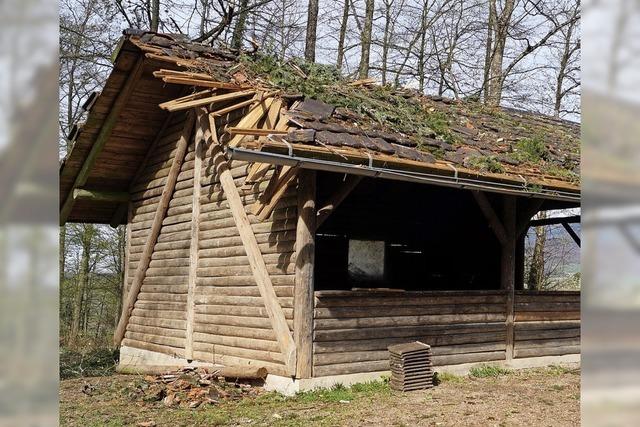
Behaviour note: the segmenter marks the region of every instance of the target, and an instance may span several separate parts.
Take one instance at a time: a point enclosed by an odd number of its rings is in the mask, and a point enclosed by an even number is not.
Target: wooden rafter
[[[264,115],[268,112],[271,105],[274,99],[270,97],[261,101],[246,114],[239,122],[236,127],[239,128],[251,128],[257,125]],[[241,142],[244,137],[245,136],[240,134],[233,136],[228,143],[228,146],[233,148],[234,147]]]
[[[124,306],[123,312],[118,324],[114,333],[114,344],[118,347],[124,336],[127,325],[139,293],[159,234],[176,184],[178,175],[184,160],[194,125],[195,119],[194,114],[188,113],[185,125],[179,138],[176,151],[156,210],[154,218],[131,284]]]
[[[518,212],[518,219],[516,227],[516,231],[518,236],[520,236],[527,232],[527,231],[530,226],[531,218],[536,214],[537,214],[544,203],[544,199],[533,199],[525,208]]]
[[[273,175],[267,187],[259,198],[254,203],[251,210],[254,215],[261,221],[267,219],[271,214],[286,191],[289,186],[294,180],[298,169],[294,167],[287,166],[283,166],[278,172]]]
[[[581,240],[577,233],[575,231],[568,222],[561,222],[562,225],[570,236],[571,236],[574,241],[578,246],[579,248],[581,245]]]
[[[484,193],[479,191],[471,191],[472,194],[485,217],[488,221],[496,236],[503,246],[507,243],[508,239],[507,231],[492,206],[490,202]]]
[[[255,90],[247,90],[243,91],[239,91],[196,99],[181,102],[171,101],[160,104],[160,107],[171,112],[195,108],[239,98],[250,96],[255,94]]]
[[[218,140],[216,131],[211,126],[211,115],[209,119],[210,127],[208,135],[211,135],[212,157],[215,170],[226,198],[248,259],[250,267],[280,348],[286,366],[291,375],[295,375],[296,363],[296,346],[285,316],[276,294],[263,257],[231,172],[228,162],[223,153],[222,146]],[[198,125],[205,126],[204,122]]]
[[[130,199],[130,195],[128,192],[110,191],[102,191],[96,190],[82,189],[77,188],[73,192],[74,199],[79,200],[77,199],[88,200],[106,202],[128,202]]]
[[[139,58],[133,67],[124,85],[120,91],[115,101],[103,123],[101,128],[87,156],[84,161],[80,170],[60,210],[60,226],[65,224],[73,208],[75,200],[74,195],[74,190],[84,186],[93,167],[99,155],[110,137],[122,110],[126,104],[133,91],[133,88],[138,81],[142,73],[144,66],[144,59]]]
[[[316,227],[320,227],[355,188],[361,181],[363,177],[354,175],[348,175],[342,184],[331,196],[322,207],[317,210]]]

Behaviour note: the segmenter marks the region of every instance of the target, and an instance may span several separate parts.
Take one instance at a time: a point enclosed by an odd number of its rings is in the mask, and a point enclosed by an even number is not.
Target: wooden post
[[[298,176],[298,217],[296,237],[296,251],[297,255],[295,273],[294,310],[294,330],[297,354],[296,378],[310,378],[312,374],[313,351],[312,347],[314,292],[315,231],[316,227],[316,172],[309,170],[301,170]]]
[[[506,238],[505,242],[502,246],[501,265],[501,288],[506,291],[506,360],[509,361],[513,359],[514,351],[514,301],[515,297],[516,251],[516,199],[512,196],[504,196],[503,217],[502,225],[506,234]]]
[[[213,146],[211,151],[215,170],[228,203],[249,261],[250,267],[278,342],[288,371],[291,375],[295,375],[296,365],[296,346],[292,335],[274,289],[257,241],[236,186],[227,161],[222,151],[222,147],[219,142],[215,128],[210,124],[209,131]]]
[[[115,101],[103,123],[101,128],[71,188],[69,193],[62,206],[60,212],[60,225],[64,225],[71,212],[75,201],[74,190],[83,186],[86,182],[91,170],[103,148],[110,137],[122,110],[126,104],[133,90],[133,88],[141,76],[144,64],[144,57],[140,57],[134,65],[124,85],[120,91]]]
[[[208,119],[206,109],[199,109],[197,113],[198,125],[196,129],[195,142],[195,150],[193,182],[192,216],[191,221],[190,248],[189,275],[188,281],[187,302],[186,307],[187,311],[186,320],[185,345],[185,358],[190,362],[193,358],[193,338],[195,311],[195,291],[197,275],[200,214],[200,201],[202,165],[205,141],[204,130],[209,128],[206,124]]]
[[[151,259],[152,254],[166,214],[186,152],[193,128],[195,119],[194,114],[188,114],[184,127],[177,145],[177,149],[158,204],[150,231],[133,278],[131,286],[127,295],[123,314],[114,333],[114,344],[118,347],[124,336],[128,322],[132,312],[144,278]]]

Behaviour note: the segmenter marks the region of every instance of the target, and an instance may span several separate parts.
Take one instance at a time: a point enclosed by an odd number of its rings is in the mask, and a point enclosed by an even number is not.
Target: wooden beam
[[[189,112],[177,145],[177,149],[159,201],[151,227],[133,278],[131,286],[129,290],[122,315],[114,333],[114,342],[117,347],[123,339],[129,319],[139,293],[159,234],[172,196],[174,191],[178,176],[186,154],[187,148],[192,132],[195,120],[195,116]]]
[[[83,163],[81,168],[60,210],[60,226],[65,224],[72,210],[75,201],[74,194],[74,190],[85,185],[88,178],[89,174],[102,150],[109,139],[122,110],[126,104],[133,91],[133,87],[138,81],[142,73],[144,66],[144,60],[141,56],[137,61],[133,67],[126,81],[109,111],[93,144]]]
[[[247,135],[256,136],[279,135],[287,135],[289,131],[285,131],[273,129],[250,128],[232,127],[227,128],[227,132],[232,135]]]
[[[493,231],[503,247],[506,244],[508,239],[508,235],[506,230],[485,194],[479,191],[471,191],[471,192]]]
[[[188,285],[187,290],[185,344],[185,357],[188,361],[193,360],[193,337],[195,318],[195,300],[198,260],[198,255],[200,220],[200,202],[201,186],[202,164],[204,153],[205,141],[211,140],[210,135],[205,135],[209,130],[207,112],[206,108],[197,109],[197,116],[198,126],[196,127],[195,144],[195,153],[193,179],[193,189],[191,223],[189,267]]]
[[[224,94],[181,102],[168,102],[160,104],[162,108],[171,112],[204,106],[216,103],[253,95],[255,94],[255,90],[247,90],[245,91],[241,91]]]
[[[253,108],[240,120],[236,126],[238,128],[250,128],[256,126],[265,114],[268,112],[273,101],[273,98],[268,98],[261,101]],[[241,142],[245,135],[236,135],[228,141],[228,146],[233,148],[234,147]]]
[[[322,207],[317,210],[316,227],[320,227],[355,188],[361,181],[363,177],[354,175],[347,175],[347,176],[344,182]]]
[[[314,298],[314,276],[316,213],[315,207],[316,203],[316,172],[311,170],[301,170],[298,176],[298,218],[296,236],[296,254],[294,301],[294,329],[297,355],[296,378],[312,378],[313,349],[313,320]]]
[[[577,233],[575,231],[569,224],[568,222],[561,222],[562,225],[570,236],[571,236],[574,241],[578,246],[579,248],[581,245],[581,240]]]
[[[518,236],[520,236],[527,232],[527,231],[530,226],[531,218],[538,213],[540,209],[544,203],[544,199],[532,199],[525,208],[518,210],[518,219],[516,229]]]
[[[515,333],[514,322],[515,318],[514,307],[515,296],[516,254],[516,198],[512,196],[503,196],[504,203],[503,210],[503,220],[505,236],[505,241],[502,246],[501,257],[501,286],[506,292],[506,360],[509,361],[513,359],[514,355],[514,343]]]
[[[106,202],[120,202],[125,203],[130,200],[130,195],[128,192],[110,191],[106,191],[83,189],[77,188],[73,192],[74,199],[97,201]]]
[[[210,133],[212,140],[212,160],[218,177],[237,228],[249,261],[250,267],[280,348],[286,368],[290,374],[294,376],[296,369],[296,345],[286,320],[283,309],[280,305],[257,241],[235,183],[227,160],[224,155],[214,127],[212,129],[210,120]]]
[[[289,167],[285,166],[281,172],[276,186],[273,193],[267,203],[263,205],[259,212],[256,215],[259,220],[263,221],[270,217],[273,211],[286,192],[288,188],[294,181],[298,171],[298,167]],[[257,201],[256,203],[261,203],[261,201]]]
[[[530,227],[540,226],[555,225],[559,224],[580,223],[581,219],[581,215],[572,215],[574,216],[556,217],[552,217],[534,220],[530,221]]]

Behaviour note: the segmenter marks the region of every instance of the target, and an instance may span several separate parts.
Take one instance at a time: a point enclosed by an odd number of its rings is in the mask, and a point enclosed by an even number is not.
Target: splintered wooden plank
[[[251,128],[256,126],[262,118],[268,111],[270,107],[273,102],[273,98],[267,98],[259,103],[240,120],[236,127],[239,128]],[[242,140],[244,137],[244,135],[234,135],[231,139],[228,144],[229,147],[236,147]]]
[[[184,102],[174,103],[162,103],[160,107],[172,112],[186,109],[199,107],[211,104],[248,96],[255,94],[255,91],[251,90],[244,91],[241,91],[197,99]]]
[[[284,313],[277,296],[258,243],[232,175],[228,162],[224,155],[216,134],[215,127],[211,127],[211,117],[209,117],[210,126],[209,131],[212,141],[214,167],[225,195],[249,262],[251,271],[261,296],[288,371],[291,375],[295,375],[296,363],[296,346]]]
[[[145,243],[144,248],[136,269],[124,306],[124,310],[114,333],[114,342],[117,347],[122,340],[124,336],[128,322],[141,289],[143,280],[149,265],[154,248],[162,227],[162,223],[166,215],[167,210],[176,185],[178,175],[182,166],[192,132],[195,120],[195,116],[189,113],[177,145],[177,149],[159,201],[156,210],[152,225]]]
[[[139,58],[134,66],[103,123],[97,136],[87,156],[84,161],[80,170],[60,210],[60,225],[64,225],[72,210],[75,202],[74,194],[73,190],[84,186],[97,159],[110,137],[122,110],[127,103],[133,91],[134,86],[139,80],[144,67],[144,59]]]
[[[286,135],[289,131],[284,131],[273,129],[250,128],[234,127],[227,128],[227,132],[232,135],[251,135],[256,136],[279,135]]]
[[[317,214],[316,227],[320,227],[336,209],[356,187],[359,184],[363,177],[354,175],[348,175],[346,179],[337,191],[332,194],[328,201],[322,207],[317,210]]]

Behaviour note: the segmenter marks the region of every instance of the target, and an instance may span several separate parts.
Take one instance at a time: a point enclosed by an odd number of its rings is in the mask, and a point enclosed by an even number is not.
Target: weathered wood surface
[[[314,270],[315,248],[316,212],[316,172],[305,170],[298,173],[298,212],[296,238],[295,282],[294,303],[294,327],[297,355],[296,378],[308,378],[312,377],[313,351],[313,327],[314,315],[313,311],[314,297]]]

